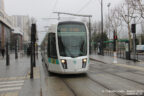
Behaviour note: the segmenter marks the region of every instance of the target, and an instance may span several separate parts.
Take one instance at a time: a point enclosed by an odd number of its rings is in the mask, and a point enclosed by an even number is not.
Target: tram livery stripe
[[[50,58],[48,58],[48,62],[54,64],[59,64],[59,63],[58,59]]]

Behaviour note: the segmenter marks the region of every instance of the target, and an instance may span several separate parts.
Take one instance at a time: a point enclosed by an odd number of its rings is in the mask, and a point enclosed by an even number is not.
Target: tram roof
[[[77,23],[86,24],[84,22],[80,21],[61,21],[57,22],[57,24],[52,24],[48,29],[48,33],[56,33],[57,31],[57,25],[63,23]]]

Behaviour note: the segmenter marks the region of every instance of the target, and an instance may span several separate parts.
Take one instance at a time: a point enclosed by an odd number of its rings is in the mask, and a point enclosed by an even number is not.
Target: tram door
[[[56,46],[55,33],[49,33],[48,38],[48,44],[47,51],[48,61],[50,69],[56,69],[52,67],[54,66],[53,65],[59,64],[58,63],[58,59],[57,55]]]

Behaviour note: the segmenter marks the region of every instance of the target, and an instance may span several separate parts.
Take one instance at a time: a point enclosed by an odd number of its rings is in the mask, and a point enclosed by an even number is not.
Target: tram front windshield
[[[60,56],[69,57],[75,58],[73,57],[83,56],[87,55],[87,35],[85,25],[80,23],[61,23],[63,24],[59,24],[58,29],[58,41]]]

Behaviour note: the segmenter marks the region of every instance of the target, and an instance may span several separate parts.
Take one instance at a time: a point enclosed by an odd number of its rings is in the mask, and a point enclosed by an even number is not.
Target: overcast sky
[[[5,10],[8,15],[29,15],[31,17],[40,18],[44,18],[57,17],[57,15],[55,15],[51,12],[57,11],[64,12],[69,12],[73,13],[84,14],[93,15],[92,21],[93,20],[100,21],[101,13],[99,12],[101,12],[100,8],[101,8],[100,4],[101,0],[4,0],[5,2]],[[122,2],[124,0],[103,0],[104,4],[104,14],[107,14],[108,12],[108,6],[107,8],[108,3],[112,3],[111,4],[110,8],[112,8]],[[41,34],[40,38],[42,38],[44,35],[45,34]],[[39,27],[44,24],[39,24],[40,25]],[[42,23],[42,21],[40,22]],[[39,30],[41,30],[40,28]]]
[[[50,14],[54,11],[70,12],[74,13],[85,14],[91,14],[95,17],[93,18],[99,19],[100,17],[100,1],[102,0],[4,0],[5,2],[5,9],[7,13],[11,15],[15,14],[24,15],[28,15],[39,18],[49,17],[54,15]],[[118,4],[118,3],[123,0],[103,0],[104,4],[104,13],[107,13],[108,7],[107,9],[107,5],[110,1],[112,7]]]

